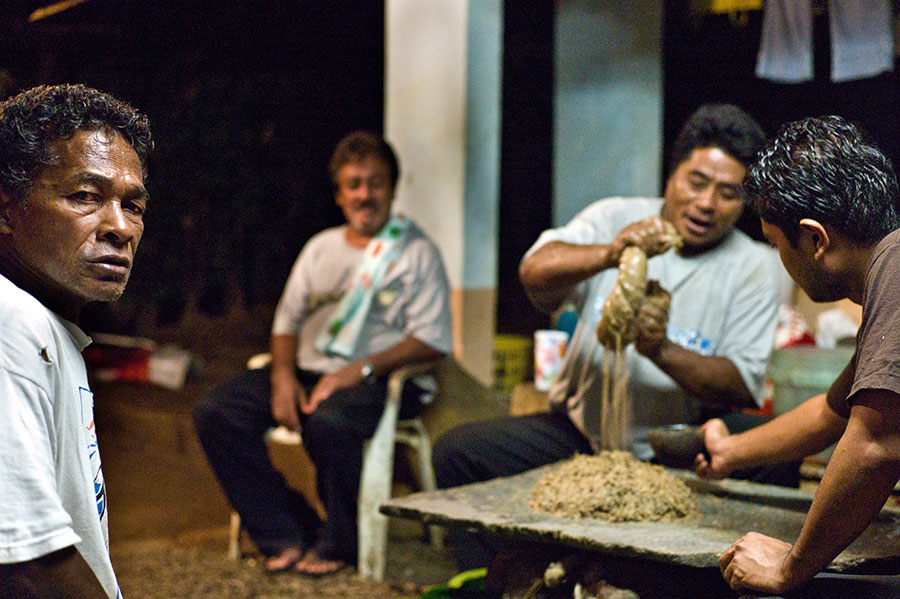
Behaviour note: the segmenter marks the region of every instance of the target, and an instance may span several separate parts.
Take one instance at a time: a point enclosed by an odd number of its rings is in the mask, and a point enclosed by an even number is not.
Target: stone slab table
[[[554,464],[517,475],[445,490],[417,493],[392,499],[381,506],[381,511],[388,515],[419,520],[427,524],[436,524],[494,534],[514,540],[529,541],[597,552],[607,556],[696,568],[718,568],[719,555],[747,531],[756,531],[791,542],[796,540],[813,495],[800,490],[736,480],[708,481],[697,478],[692,472],[671,470],[697,492],[700,515],[671,522],[639,522],[612,523],[598,519],[573,519],[532,512],[528,505],[535,482]],[[832,562],[828,571],[861,574],[900,574],[900,510],[886,507],[864,533]]]

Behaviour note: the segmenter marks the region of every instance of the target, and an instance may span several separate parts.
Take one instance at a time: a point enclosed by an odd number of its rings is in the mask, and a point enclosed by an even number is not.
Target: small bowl
[[[683,424],[677,424],[653,429],[647,433],[648,442],[654,451],[659,462],[666,466],[674,468],[692,469],[695,457],[699,453],[706,453],[703,431],[700,427]]]

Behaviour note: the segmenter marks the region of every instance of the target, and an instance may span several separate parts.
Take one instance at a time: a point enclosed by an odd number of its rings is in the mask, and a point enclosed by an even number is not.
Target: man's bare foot
[[[319,557],[315,552],[311,550],[298,562],[294,566],[294,571],[313,577],[321,577],[335,574],[348,566],[347,562],[340,560],[332,560]]]
[[[304,556],[303,550],[298,547],[285,547],[278,555],[268,558],[265,562],[265,568],[267,572],[273,573],[287,570],[295,566]]]

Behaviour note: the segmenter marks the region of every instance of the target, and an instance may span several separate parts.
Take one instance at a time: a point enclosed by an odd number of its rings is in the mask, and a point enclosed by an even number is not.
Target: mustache
[[[379,204],[374,200],[360,200],[351,204],[354,209],[371,208],[376,208]]]

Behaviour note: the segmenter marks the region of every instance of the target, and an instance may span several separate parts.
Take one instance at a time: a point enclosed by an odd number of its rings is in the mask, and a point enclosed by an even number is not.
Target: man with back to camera
[[[0,409],[2,462],[0,482],[0,598],[58,597],[77,598],[119,597],[119,589],[109,557],[107,499],[93,419],[93,401],[81,352],[91,340],[75,323],[82,307],[89,302],[118,300],[125,288],[142,231],[148,195],[143,183],[152,143],[146,117],[109,95],[77,84],[36,87],[0,103]]]
[[[563,369],[549,393],[550,412],[461,425],[438,439],[433,452],[438,487],[445,488],[517,473],[582,453],[591,454],[603,445],[599,436],[603,350],[595,333],[604,301],[616,283],[619,258],[625,245],[637,245],[653,257],[666,233],[662,219],[671,222],[684,241],[684,247],[648,259],[648,278],[657,280],[673,295],[669,313],[645,304],[637,318],[637,341],[626,351],[630,375],[628,391],[635,420],[635,453],[646,459],[649,449],[639,443],[647,428],[674,423],[703,422],[708,415],[761,404],[765,371],[774,341],[778,295],[773,254],[734,227],[745,206],[741,186],[746,167],[765,142],[765,134],[751,117],[733,105],[704,105],[689,118],[677,138],[663,198],[609,198],[592,203],[564,227],[545,231],[521,261],[520,277],[534,304],[549,312],[568,300],[574,302],[579,321],[565,354]],[[471,539],[471,545],[458,550],[459,566],[464,569],[485,566],[494,552]],[[761,480],[797,485],[797,469],[795,464],[762,474]]]
[[[900,597],[900,581],[895,577],[854,579],[850,577],[815,575],[857,538],[884,505],[900,475],[900,333],[897,292],[900,287],[900,191],[890,161],[857,128],[836,116],[804,119],[784,126],[749,169],[745,189],[761,219],[764,236],[776,247],[789,274],[813,301],[832,301],[847,298],[862,306],[862,322],[856,337],[856,353],[826,393],[811,398],[793,410],[760,427],[731,436],[724,422],[715,418],[703,425],[709,460],[701,454],[694,461],[699,475],[721,479],[737,468],[812,455],[837,442],[799,536],[793,544],[752,532],[737,541],[719,560],[723,575],[733,589],[767,593],[786,593],[811,581],[796,597]]]
[[[390,144],[372,133],[357,131],[340,140],[328,164],[337,203],[347,224],[320,232],[307,242],[293,266],[274,317],[271,340],[272,368],[247,371],[210,392],[193,410],[198,434],[212,466],[229,499],[260,551],[267,556],[265,567],[268,571],[292,570],[312,576],[329,575],[357,561],[357,499],[364,441],[372,435],[383,410],[388,375],[401,366],[437,359],[452,350],[449,287],[438,248],[411,221],[390,214],[400,167]],[[277,424],[302,432],[304,445],[316,467],[318,492],[328,516],[321,533],[319,518],[301,495],[288,487],[269,459],[264,440],[264,431]],[[404,390],[399,417],[410,418],[422,412],[430,394],[412,380]]]

